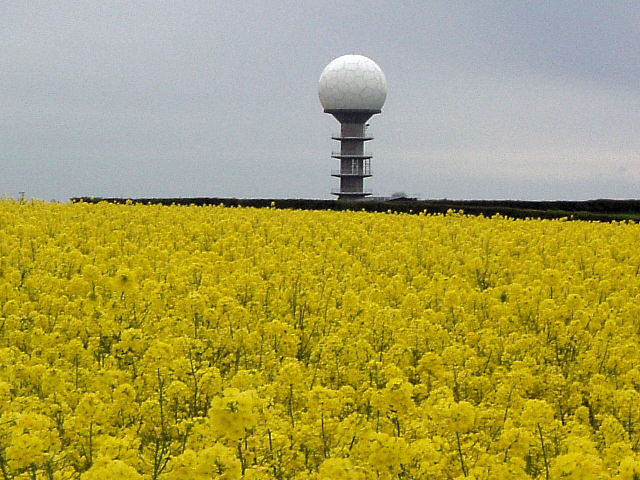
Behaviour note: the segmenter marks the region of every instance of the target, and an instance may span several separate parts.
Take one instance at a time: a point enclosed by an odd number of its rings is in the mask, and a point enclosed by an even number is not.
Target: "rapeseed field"
[[[455,213],[435,216],[238,208],[24,202],[0,201],[0,479],[165,480],[250,479],[360,480],[377,479],[639,479],[640,469],[640,225],[471,217]]]

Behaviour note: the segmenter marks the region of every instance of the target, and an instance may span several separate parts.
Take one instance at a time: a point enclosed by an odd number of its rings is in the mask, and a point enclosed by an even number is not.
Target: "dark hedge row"
[[[569,201],[520,201],[502,200],[498,201],[476,200],[447,200],[393,201],[351,201],[296,199],[248,199],[226,198],[139,198],[135,199],[119,198],[77,197],[71,199],[72,202],[80,202],[97,203],[103,201],[123,204],[128,202],[150,204],[175,205],[224,205],[230,207],[239,206],[264,208],[269,207],[289,209],[324,210],[361,210],[373,212],[388,212],[419,213],[425,211],[429,213],[444,213],[451,209],[475,215],[493,216],[499,214],[513,218],[558,218],[567,217],[571,219],[601,221],[624,220],[640,220],[640,200],[611,200]]]
[[[578,211],[596,213],[619,214],[623,213],[628,214],[640,214],[640,200],[626,200],[596,199],[585,201],[526,201],[504,200],[468,200],[454,201],[458,205],[504,207],[520,209],[546,210],[555,210],[573,212]],[[439,200],[436,202],[442,202],[447,200]]]

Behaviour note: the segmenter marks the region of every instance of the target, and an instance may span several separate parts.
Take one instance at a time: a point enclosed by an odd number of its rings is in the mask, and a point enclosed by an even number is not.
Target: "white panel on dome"
[[[324,110],[363,110],[380,111],[386,99],[387,91],[386,79],[380,67],[372,60],[367,57],[359,55],[344,55],[334,60],[327,65],[320,76],[319,85],[319,97]]]

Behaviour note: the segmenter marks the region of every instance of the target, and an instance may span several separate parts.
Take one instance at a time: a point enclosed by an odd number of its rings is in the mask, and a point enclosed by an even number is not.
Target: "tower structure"
[[[340,142],[340,150],[332,152],[332,157],[340,161],[339,169],[332,171],[332,176],[340,178],[340,189],[330,192],[338,196],[338,200],[350,199],[355,200],[363,199],[372,193],[364,190],[364,178],[372,176],[370,162],[373,155],[365,150],[365,142],[373,139],[367,132],[367,122],[371,116],[380,113],[386,99],[387,89],[386,79],[381,69],[373,60],[361,55],[345,55],[335,59],[327,65],[320,76],[319,85],[319,97],[325,113],[332,114],[340,123],[340,132],[331,137]]]

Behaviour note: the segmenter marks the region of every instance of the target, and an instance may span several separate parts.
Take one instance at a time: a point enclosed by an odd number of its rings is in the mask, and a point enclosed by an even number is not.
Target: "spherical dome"
[[[385,75],[377,64],[367,57],[360,55],[344,55],[330,62],[323,71],[319,80],[319,99],[326,112],[345,110],[361,110],[379,112],[386,100],[387,88]]]

